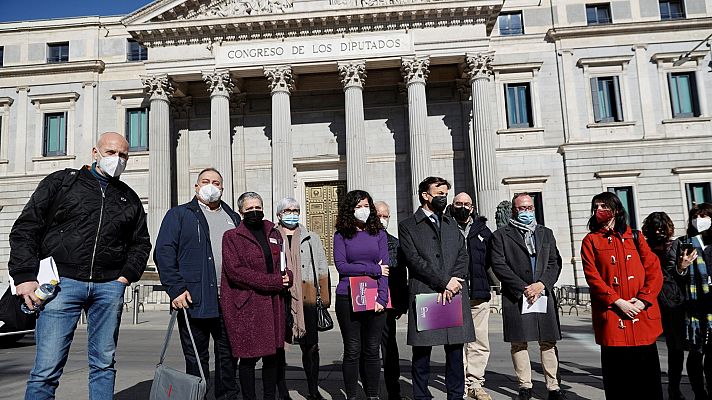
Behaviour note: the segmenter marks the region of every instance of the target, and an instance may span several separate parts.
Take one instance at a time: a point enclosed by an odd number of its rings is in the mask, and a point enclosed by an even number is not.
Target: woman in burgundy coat
[[[292,272],[281,266],[280,257],[282,246],[282,237],[271,222],[264,220],[263,205],[262,198],[255,192],[247,192],[238,197],[238,208],[243,218],[243,223],[236,228],[225,233],[223,240],[223,255],[220,299],[233,357],[240,359],[239,370],[239,377],[244,400],[255,400],[255,366],[258,360],[262,358],[263,399],[268,400],[275,399],[277,373],[276,362],[277,349],[283,348],[285,333],[285,307],[280,293],[284,287],[289,287],[292,283]]]
[[[659,260],[649,247],[641,233],[636,239],[627,223],[627,214],[621,202],[614,193],[604,192],[593,197],[591,204],[591,215],[588,225],[590,231],[582,241],[581,256],[585,277],[590,289],[592,304],[592,319],[596,342],[601,346],[601,364],[605,396],[607,400],[637,398],[649,400],[662,400],[661,374],[656,339],[662,333],[661,316],[657,298],[662,286],[663,279]]]

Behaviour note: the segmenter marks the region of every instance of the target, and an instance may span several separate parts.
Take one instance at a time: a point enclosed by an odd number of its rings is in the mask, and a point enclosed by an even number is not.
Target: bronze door
[[[338,212],[339,201],[346,192],[346,181],[329,181],[327,182],[318,182],[306,183],[305,192],[306,190],[306,213],[307,229],[317,233],[321,238],[325,251],[329,265],[334,265],[333,260],[333,237],[335,230],[335,225]]]

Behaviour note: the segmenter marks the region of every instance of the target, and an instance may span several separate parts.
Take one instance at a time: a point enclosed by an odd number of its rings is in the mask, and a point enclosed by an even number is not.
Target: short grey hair
[[[278,202],[275,207],[275,211],[276,215],[280,215],[283,211],[284,210],[288,208],[295,208],[301,210],[299,202],[295,199],[291,197],[285,197]]]
[[[390,207],[388,203],[384,201],[377,201],[374,203],[374,207],[378,208],[379,207],[385,207],[389,212],[390,214]]]
[[[242,194],[238,198],[237,202],[238,210],[242,210],[244,202],[248,199],[258,199],[263,207],[264,203],[262,198],[258,193],[254,192],[246,192]]]

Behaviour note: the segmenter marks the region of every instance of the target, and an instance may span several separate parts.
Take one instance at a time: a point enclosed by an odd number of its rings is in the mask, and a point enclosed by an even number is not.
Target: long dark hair
[[[627,220],[628,216],[626,211],[617,195],[611,192],[602,192],[591,199],[591,216],[588,222],[588,228],[590,232],[597,232],[604,226],[598,222],[595,215],[596,209],[596,203],[602,203],[610,208],[613,213],[615,221],[614,230],[620,234],[623,234],[627,229]]]
[[[357,220],[354,215],[354,211],[357,204],[363,199],[367,199],[370,210],[370,214],[365,224],[364,230],[373,236],[377,235],[383,227],[377,215],[377,212],[372,198],[368,192],[361,190],[353,190],[346,194],[340,203],[335,227],[337,232],[349,240],[354,237],[357,231]]]
[[[690,209],[687,229],[687,233],[688,237],[698,236],[699,233],[696,228],[692,224],[692,222],[695,218],[703,216],[710,217],[712,218],[712,204],[704,202],[706,203],[701,203],[694,206]]]

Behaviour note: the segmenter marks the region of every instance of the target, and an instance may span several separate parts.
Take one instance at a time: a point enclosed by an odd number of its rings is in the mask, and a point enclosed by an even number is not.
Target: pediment
[[[288,12],[293,8],[293,0],[157,0],[123,19],[125,25],[140,23],[157,23],[174,21],[225,18],[251,16],[269,14],[280,14]]]

